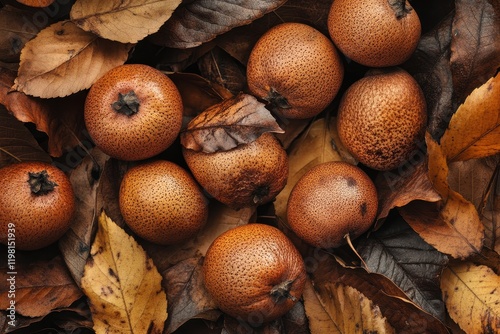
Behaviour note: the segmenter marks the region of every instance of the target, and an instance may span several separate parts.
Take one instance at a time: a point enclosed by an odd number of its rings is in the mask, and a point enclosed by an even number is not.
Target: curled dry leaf
[[[483,265],[477,266],[468,262],[463,262],[450,266],[443,271],[441,282],[441,288],[443,292],[443,298],[446,304],[451,318],[468,334],[496,333],[500,332],[500,276],[496,274],[489,268]]]
[[[71,20],[82,29],[86,31],[92,32],[103,38],[124,43],[135,43],[158,30],[164,22],[168,20],[177,6],[181,3],[181,0],[148,0],[114,1],[110,0],[106,1],[94,0],[77,0],[72,7],[70,14]]]
[[[151,40],[155,43],[174,48],[192,48],[214,39],[215,37],[236,27],[245,25],[282,5],[286,1],[282,0],[264,0],[237,2],[225,0],[197,0],[183,3],[174,13],[171,18],[163,25],[157,33],[153,35]]]
[[[241,93],[236,96],[225,100],[217,104],[210,107],[189,122],[188,127],[180,134],[181,144],[188,149],[210,153],[228,150],[242,144],[246,144],[252,142],[265,132],[274,132],[279,133],[283,132],[270,112],[264,105],[251,95]]]
[[[131,45],[116,42],[103,39],[92,33],[83,30],[70,21],[60,21],[42,30],[34,39],[27,42],[22,51],[19,71],[13,88],[26,94],[44,98],[63,97],[90,87],[93,83],[107,71],[114,67],[122,64],[126,61]]]
[[[82,290],[89,299],[94,325],[95,333],[162,333],[167,315],[167,302],[166,295],[161,286],[162,277],[158,272],[153,262],[147,255],[141,246],[129,235],[102,212],[99,218],[99,225],[95,240],[92,245],[91,256],[88,261],[81,282]]]

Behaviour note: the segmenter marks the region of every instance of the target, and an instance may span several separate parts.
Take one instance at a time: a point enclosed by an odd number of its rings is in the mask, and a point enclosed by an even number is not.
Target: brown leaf
[[[472,92],[458,109],[451,119],[448,128],[441,139],[440,143],[443,151],[448,161],[459,161],[489,156],[500,152],[500,97],[500,74],[498,74],[483,85]]]
[[[192,48],[214,39],[216,36],[228,31],[235,27],[245,25],[282,5],[286,1],[282,0],[262,0],[247,2],[240,2],[236,3],[232,1],[222,0],[198,0],[184,3],[174,12],[172,16],[160,29],[157,33],[152,35],[152,41],[157,44],[175,48]]]
[[[269,132],[283,132],[270,112],[266,109],[264,104],[260,102],[254,97],[247,94],[241,93],[233,98],[230,98],[210,107],[192,120],[181,134],[181,143],[185,148],[197,151],[202,151],[206,153],[229,150],[239,145],[250,143],[259,137],[262,133]]]
[[[498,164],[492,177],[491,192],[485,205],[484,209],[481,213],[481,219],[485,229],[485,238],[484,245],[500,254],[500,164]]]
[[[190,258],[181,262],[162,273],[164,279],[163,283],[169,302],[168,309],[169,317],[166,323],[166,333],[172,333],[187,321],[195,317],[215,321],[220,314],[215,303],[206,290],[204,286],[202,274],[202,258]]]
[[[44,29],[33,39],[26,44],[21,53],[21,61],[18,74],[13,88],[27,94],[44,98],[63,97],[87,88],[107,71],[116,66],[123,64],[127,58],[131,45],[106,40],[83,30],[70,21],[60,21]]]
[[[342,334],[342,332],[335,322],[332,320],[331,316],[326,309],[323,304],[313,286],[311,281],[307,279],[303,294],[304,303],[307,317],[309,323],[309,327],[311,334],[320,334],[324,333],[335,334]]]
[[[123,1],[77,0],[72,7],[70,14],[71,20],[82,29],[96,34],[103,38],[124,43],[135,43],[158,30],[164,22],[168,20],[177,6],[181,3],[181,0],[134,0],[125,2]]]
[[[82,293],[70,275],[64,263],[59,256],[49,261],[39,261],[24,264],[20,263],[12,270],[2,270],[0,273],[0,279],[8,284],[2,284],[0,290],[0,309],[5,310],[10,306],[10,301],[15,301],[15,309],[19,314],[30,317],[38,317],[45,316],[53,310],[57,308],[67,307],[82,296]],[[9,298],[9,293],[14,295]]]
[[[494,76],[500,66],[500,39],[497,38],[500,34],[500,3],[496,0],[477,0],[471,1],[459,0],[455,2],[455,14],[453,19],[450,62],[453,79],[454,94],[454,102],[457,104],[462,103],[467,96],[477,87],[485,83],[490,77]]]
[[[28,129],[19,121],[5,109],[3,105],[0,105],[0,167],[15,162],[34,160],[35,161],[42,161],[50,163],[53,161],[48,154],[42,149]]]

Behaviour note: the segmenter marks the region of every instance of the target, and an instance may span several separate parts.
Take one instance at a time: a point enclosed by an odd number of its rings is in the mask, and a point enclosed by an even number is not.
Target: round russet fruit
[[[327,23],[330,36],[335,44],[344,55],[356,62],[366,66],[375,67],[385,67],[399,65],[408,59],[416,49],[421,35],[421,24],[417,13],[407,1],[387,0],[335,0],[332,4],[330,9]]]
[[[208,249],[203,264],[203,275],[206,288],[223,312],[249,323],[260,324],[268,322],[278,318],[290,310],[301,296],[304,288],[306,277],[305,265],[300,254],[288,237],[276,228],[265,224],[252,223],[233,228],[223,233],[215,239]]]
[[[247,80],[249,89],[253,95],[269,102],[275,111],[284,118],[305,119],[315,116],[325,109],[332,101],[336,95],[342,83],[344,72],[343,64],[339,54],[330,39],[314,28],[308,25],[300,23],[282,23],[268,30],[257,42],[251,51],[247,65]]]
[[[193,178],[186,170],[172,162],[162,160],[158,160],[137,165],[126,172],[121,183],[119,193],[119,202],[120,210],[127,225],[138,235],[144,239],[156,244],[167,245],[183,242],[195,236],[205,224],[208,218],[208,201],[204,196],[199,186]]]
[[[286,184],[288,176],[288,157],[286,152],[272,133],[264,133],[251,143],[241,145],[229,150],[210,153],[183,148],[183,155],[188,166],[195,178],[206,191],[217,200],[235,209],[264,204],[273,200]]]
[[[69,179],[65,173],[53,165],[43,162],[27,161],[8,165],[0,169],[0,183],[2,187],[0,194],[0,243],[7,245],[15,241],[15,247],[20,250],[36,250],[47,246],[53,243],[63,236],[69,228],[75,211],[75,196]]]
[[[350,86],[342,98],[339,106],[337,122],[338,133],[341,141],[356,159],[365,165],[376,170],[386,171],[396,168],[409,159],[423,139],[427,118],[425,97],[418,84],[410,74],[399,68],[371,70],[365,77],[357,81]]]
[[[149,66],[140,64],[126,64],[114,68],[107,72],[93,84],[86,98],[84,109],[84,119],[88,131],[97,146],[105,153],[117,159],[130,161],[146,159],[156,155],[168,148],[175,140],[181,129],[183,113],[183,104],[179,91],[173,82],[162,72]]]
[[[299,238],[316,247],[325,248],[333,248],[338,247],[346,243],[345,235],[349,235],[352,240],[368,230],[374,221],[378,207],[378,198],[376,189],[371,179],[359,167],[343,162],[327,162],[315,166],[302,176],[291,191],[287,205],[287,218],[289,226]]]

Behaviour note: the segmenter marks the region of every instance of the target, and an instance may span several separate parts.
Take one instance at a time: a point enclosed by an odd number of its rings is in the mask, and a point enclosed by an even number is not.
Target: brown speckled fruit
[[[115,158],[128,161],[145,159],[157,155],[170,146],[179,134],[182,125],[183,107],[181,96],[176,86],[166,75],[152,67],[140,64],[126,64],[114,68],[106,73],[92,85],[85,102],[84,117],[87,130],[97,146],[105,153]]]
[[[342,98],[338,112],[337,124],[339,136],[342,142],[357,160],[371,168],[384,171],[393,169],[405,162],[418,147],[418,145],[423,139],[427,118],[425,98],[418,84],[409,73],[399,68],[387,68],[389,69],[372,70],[367,75],[350,86]]]
[[[219,201],[235,209],[263,204],[273,200],[286,184],[288,175],[288,156],[278,140],[270,133],[264,133],[256,140],[248,144],[241,145],[227,151],[218,151],[214,153],[206,153],[183,148],[183,155],[191,171],[196,179],[209,194]]]
[[[326,162],[313,167],[301,177],[292,190],[287,203],[287,218],[289,226],[299,238],[314,246],[322,248],[331,248],[338,247],[346,243],[345,237],[348,233],[351,240],[366,232],[374,221],[378,206],[377,191],[372,181],[359,167],[343,162]]]
[[[263,224],[253,223],[236,227],[225,232],[215,239],[207,251],[203,265],[203,274],[205,286],[222,311],[240,320],[256,325],[260,325],[278,318],[290,310],[302,294],[306,277],[305,266],[300,254],[289,239],[277,228]]]
[[[418,15],[407,1],[395,0],[336,0],[332,3],[328,18],[328,28],[330,36],[342,53],[356,62],[371,67],[385,67],[399,65],[408,59],[416,48],[420,38],[421,26]]]
[[[144,163],[131,168],[126,172],[120,185],[119,198],[120,210],[127,225],[139,236],[153,243],[165,245],[183,242],[190,238],[194,237],[205,224],[208,217],[208,202],[201,191],[200,187],[189,173],[181,167],[169,161],[159,160],[151,162]]]
[[[8,165],[0,169],[0,183],[2,187],[0,194],[0,243],[7,245],[15,245],[15,248],[22,250],[35,250],[50,245],[64,235],[69,228],[75,209],[75,200],[72,186],[67,176],[59,168],[47,163],[30,161]]]
[[[282,116],[288,118],[303,119],[313,117],[325,109],[332,101],[336,95],[342,83],[344,71],[342,61],[335,47],[330,39],[314,28],[308,25],[300,23],[282,23],[268,30],[257,42],[251,52],[247,65],[247,80],[249,89],[255,96],[268,101],[276,112]]]

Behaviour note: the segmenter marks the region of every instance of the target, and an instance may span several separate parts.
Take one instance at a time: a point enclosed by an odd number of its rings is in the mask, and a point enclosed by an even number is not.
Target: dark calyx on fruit
[[[271,289],[270,294],[273,300],[276,304],[279,304],[288,299],[293,301],[294,303],[297,299],[297,298],[290,294],[291,286],[292,288],[293,281],[289,280],[288,280],[276,285]]]
[[[398,20],[403,18],[413,10],[413,9],[410,5],[406,6],[406,0],[387,0],[389,5],[394,11],[395,15]]]
[[[139,109],[140,104],[139,100],[137,96],[133,90],[132,90],[125,94],[119,93],[118,96],[118,100],[112,104],[112,108],[116,111],[127,116],[130,116],[137,113]]]
[[[286,98],[284,97],[272,87],[271,88],[268,94],[264,99],[265,100],[270,103],[272,109],[289,109],[293,107],[288,103],[288,102]]]
[[[46,170],[39,172],[29,172],[28,175],[29,176],[28,181],[32,193],[36,195],[44,195],[49,193],[54,190],[55,187],[58,186],[57,183],[49,180],[49,176]]]
[[[261,185],[257,187],[253,193],[254,197],[253,198],[253,202],[256,204],[261,204],[262,201],[268,196],[270,191],[270,187],[267,185]]]

